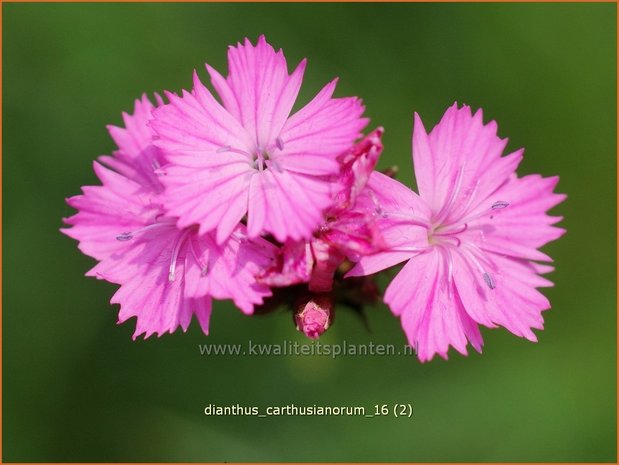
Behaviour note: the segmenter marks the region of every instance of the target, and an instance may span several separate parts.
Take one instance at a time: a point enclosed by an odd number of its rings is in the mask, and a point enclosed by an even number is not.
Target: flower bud
[[[330,295],[315,295],[308,300],[304,300],[304,303],[298,306],[295,312],[294,317],[297,329],[302,332],[310,339],[317,339],[328,329],[333,320],[334,311],[333,310],[333,302]]]

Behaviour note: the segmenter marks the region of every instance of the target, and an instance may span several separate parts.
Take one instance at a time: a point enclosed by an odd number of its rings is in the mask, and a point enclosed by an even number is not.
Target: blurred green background
[[[3,461],[616,461],[616,4],[3,4]],[[411,185],[410,140],[412,111],[418,111],[430,127],[455,100],[485,109],[485,120],[497,119],[501,136],[510,138],[509,148],[527,147],[519,173],[560,174],[559,190],[570,197],[554,211],[563,216],[567,235],[544,250],[556,259],[555,287],[545,291],[553,305],[536,345],[499,330],[484,330],[485,353],[421,364],[413,357],[205,357],[198,352],[199,343],[225,343],[303,341],[285,313],[249,319],[226,303],[216,304],[208,339],[193,324],[188,333],[132,342],[133,322],[116,326],[117,308],[107,304],[116,286],[83,277],[94,262],[78,252],[75,242],[58,233],[62,217],[73,214],[63,199],[79,192],[80,186],[96,183],[90,161],[114,148],[104,125],[121,123],[120,111],[132,109],[133,99],[144,92],[189,88],[194,67],[204,76],[204,60],[225,72],[226,45],[262,33],[285,52],[291,66],[307,55],[309,64],[300,100],[305,103],[329,78],[340,76],[338,94],[363,96],[372,124],[387,128],[381,168],[397,163],[402,168],[400,179]],[[335,417],[224,418],[203,416],[206,404],[279,405],[372,405],[399,402],[414,404],[414,419]],[[343,311],[322,342],[406,343],[398,322],[383,305],[369,310],[370,333],[355,316]]]

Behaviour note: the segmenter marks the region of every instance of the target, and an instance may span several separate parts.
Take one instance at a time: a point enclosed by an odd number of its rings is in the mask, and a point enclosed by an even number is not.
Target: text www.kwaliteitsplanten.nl
[[[342,356],[409,356],[414,355],[414,349],[407,345],[398,347],[392,344],[375,344],[371,342],[364,344],[352,344],[344,341],[338,344],[325,344],[317,341],[307,344],[302,344],[296,341],[286,341],[272,344],[256,343],[249,340],[244,344],[198,344],[199,351],[201,356],[324,356],[334,358]]]

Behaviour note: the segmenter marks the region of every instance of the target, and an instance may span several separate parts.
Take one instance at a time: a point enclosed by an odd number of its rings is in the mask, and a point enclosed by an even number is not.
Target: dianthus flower
[[[415,115],[413,139],[413,160],[419,195],[389,177],[374,172],[368,185],[377,214],[379,227],[387,244],[386,250],[361,258],[348,276],[371,274],[403,262],[407,262],[387,288],[384,299],[395,315],[399,316],[406,335],[421,361],[430,360],[437,353],[445,359],[450,345],[464,355],[468,341],[479,352],[483,343],[478,325],[489,327],[503,326],[516,335],[536,342],[532,329],[543,329],[542,311],[550,308],[549,300],[536,289],[553,284],[539,275],[553,270],[545,263],[552,259],[538,249],[566,232],[552,225],[562,219],[548,215],[547,211],[565,199],[565,195],[553,193],[559,177],[544,178],[536,174],[518,178],[515,171],[522,158],[523,149],[502,157],[507,140],[498,138],[494,121],[484,126],[481,110],[472,115],[469,106],[459,108],[454,104],[428,136],[419,116]]]
[[[229,75],[226,79],[210,66],[206,66],[213,85],[222,101],[221,105],[194,73],[193,90],[179,96],[168,94],[170,104],[155,110],[152,125],[159,137],[155,144],[163,150],[169,163],[163,183],[167,187],[162,200],[170,214],[178,217],[178,227],[198,224],[200,233],[216,230],[217,242],[224,241],[243,218],[247,218],[247,233],[252,238],[268,232],[279,241],[308,239],[321,221],[323,210],[330,205],[331,199],[329,176],[336,174],[341,167],[336,158],[350,148],[368,121],[361,117],[364,108],[358,98],[332,98],[337,80],[328,83],[307,105],[290,115],[302,82],[306,61],[302,61],[289,76],[283,51],[275,52],[262,35],[255,46],[247,40],[228,50]]]
[[[99,158],[108,168],[95,161],[94,170],[103,185],[83,187],[83,194],[66,199],[79,212],[64,221],[73,227],[62,230],[66,235],[78,240],[81,251],[100,261],[87,275],[121,285],[111,302],[120,304],[119,324],[134,316],[137,320],[134,337],[175,331],[179,327],[186,330],[194,314],[207,335],[213,299],[232,299],[243,312],[252,313],[254,304],[260,304],[270,293],[269,287],[256,283],[254,275],[257,271],[271,262],[274,247],[260,238],[248,240],[244,226],[238,223],[227,239],[219,246],[213,233],[199,235],[197,226],[176,227],[177,218],[168,215],[163,209],[161,195],[164,189],[161,180],[163,157],[159,149],[152,144],[154,134],[148,125],[154,106],[144,97],[135,103],[134,115],[123,114],[126,128],[109,127],[109,131],[119,148],[113,155]]]

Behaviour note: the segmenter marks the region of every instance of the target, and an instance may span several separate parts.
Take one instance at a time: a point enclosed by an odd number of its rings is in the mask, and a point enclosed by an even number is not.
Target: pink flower
[[[365,198],[365,205],[374,204],[382,234],[389,246],[387,250],[361,259],[349,275],[354,276],[371,274],[402,262],[407,262],[386,290],[385,301],[400,319],[406,335],[421,361],[430,360],[437,353],[446,359],[449,345],[466,355],[467,340],[479,352],[483,343],[478,326],[494,327],[503,326],[516,335],[536,342],[532,329],[543,329],[542,311],[550,308],[549,302],[536,288],[553,285],[539,275],[553,270],[550,266],[538,263],[552,260],[538,248],[562,235],[565,230],[552,226],[562,218],[547,215],[547,211],[565,199],[565,195],[552,193],[559,177],[544,178],[536,174],[519,178],[514,173],[522,157],[522,149],[502,157],[507,141],[496,137],[496,123],[483,124],[481,109],[473,116],[468,105],[460,109],[454,104],[428,136],[417,114],[413,136],[413,159],[419,196],[401,184],[379,173],[373,174],[368,185],[372,193],[372,199]],[[357,201],[362,208],[364,201]]]
[[[221,98],[221,105],[195,75],[193,92],[183,91],[182,98],[168,93],[170,103],[154,111],[155,120],[151,123],[159,137],[155,144],[163,149],[170,164],[166,169],[164,203],[170,214],[178,217],[179,228],[198,223],[200,233],[216,230],[217,242],[222,243],[241,220],[247,214],[247,231],[250,238],[269,232],[279,241],[308,239],[322,220],[322,212],[331,202],[329,177],[337,173],[340,167],[337,157],[349,149],[368,121],[360,116],[364,109],[358,98],[332,98],[337,80],[326,85],[311,102],[290,116],[302,82],[306,61],[302,61],[290,76],[282,50],[275,52],[262,35],[254,47],[248,40],[228,50],[229,74],[226,79],[207,64],[212,83]]]
[[[213,233],[198,236],[198,229],[195,225],[180,229],[176,226],[177,219],[165,214],[160,197],[163,187],[157,174],[162,158],[159,150],[152,145],[152,130],[147,126],[153,107],[146,97],[136,103],[134,116],[124,115],[126,129],[110,127],[110,132],[120,147],[113,157],[100,157],[114,171],[95,162],[94,169],[103,185],[83,187],[83,194],[67,199],[68,204],[79,210],[77,214],[65,220],[73,228],[62,230],[68,235],[80,241],[80,249],[101,262],[86,274],[118,284],[120,288],[112,298],[112,303],[120,303],[119,324],[134,316],[137,320],[134,338],[141,334],[149,335],[175,331],[179,326],[186,330],[194,314],[204,331],[207,335],[212,299],[232,299],[243,312],[252,313],[254,304],[261,304],[270,291],[266,286],[256,283],[254,275],[258,270],[271,262],[274,247],[262,239],[248,240],[244,226],[239,224],[223,244],[218,246]]]
[[[263,271],[259,276],[259,280],[268,285],[280,287],[301,283],[309,283],[309,289],[314,292],[328,292],[332,290],[336,269],[348,258],[356,261],[361,256],[377,252],[383,245],[382,238],[375,223],[373,208],[353,211],[357,198],[361,195],[383,149],[381,139],[384,129],[378,128],[344,154],[338,158],[341,164],[340,171],[334,181],[334,194],[331,205],[325,210],[323,221],[310,240],[288,241],[280,248],[273,266]]]

